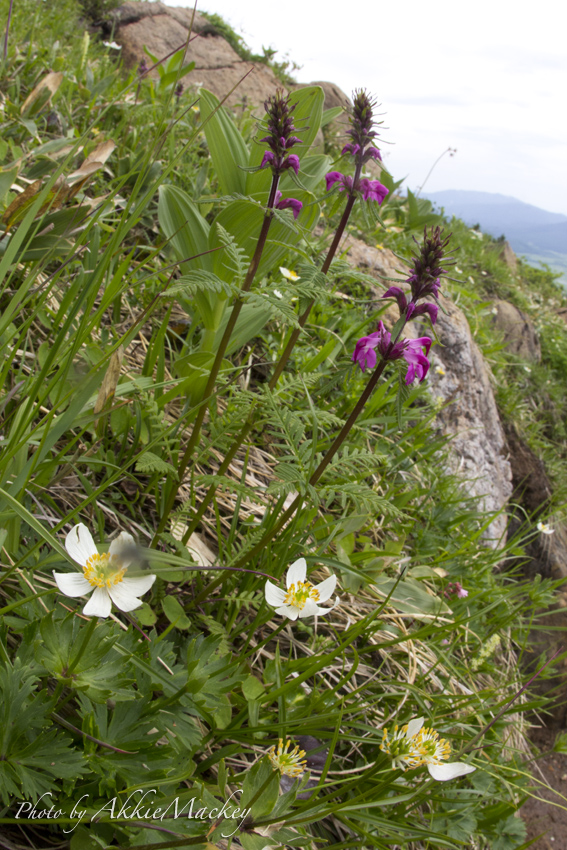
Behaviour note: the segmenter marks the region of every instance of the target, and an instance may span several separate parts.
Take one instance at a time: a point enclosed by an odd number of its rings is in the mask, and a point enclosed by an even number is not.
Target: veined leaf
[[[213,162],[223,193],[230,195],[234,193],[244,193],[246,185],[246,175],[239,166],[247,167],[249,163],[249,153],[245,143],[233,120],[221,106],[215,95],[205,89],[200,90],[200,105],[203,127]]]

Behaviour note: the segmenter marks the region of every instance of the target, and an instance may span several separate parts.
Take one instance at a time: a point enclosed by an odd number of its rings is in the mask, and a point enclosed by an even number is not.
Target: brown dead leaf
[[[63,81],[64,76],[62,72],[54,73],[50,72],[39,82],[25,100],[21,107],[21,114],[24,116],[31,112],[35,103],[41,98],[42,102],[37,105],[37,109],[33,110],[35,114],[38,113],[47,106]]]
[[[124,346],[120,346],[111,356],[108,367],[98,394],[94,409],[95,416],[108,406],[113,399],[118,381],[120,377],[122,361],[124,356]]]

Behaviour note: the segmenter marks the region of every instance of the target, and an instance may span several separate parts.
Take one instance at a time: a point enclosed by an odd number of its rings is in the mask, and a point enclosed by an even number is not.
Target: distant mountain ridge
[[[567,271],[567,215],[550,212],[512,197],[494,193],[462,190],[448,190],[422,195],[430,200],[438,207],[443,207],[447,215],[455,215],[470,225],[479,224],[482,230],[495,237],[505,236],[517,254],[524,255],[531,261],[542,261],[562,272]]]

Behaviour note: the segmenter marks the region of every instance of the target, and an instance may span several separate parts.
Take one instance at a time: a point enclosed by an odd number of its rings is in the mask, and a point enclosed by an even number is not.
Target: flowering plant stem
[[[305,325],[315,301],[313,298],[299,318],[299,328],[294,328],[289,338],[284,351],[276,365],[268,385],[269,391],[274,389],[287,363]],[[352,211],[356,198],[353,194],[348,199],[347,203],[321,270],[326,275],[335,256],[336,252]],[[253,412],[255,408],[255,403],[248,416],[247,420],[228,451],[217,473],[220,478],[227,471],[238,450],[254,426]],[[183,536],[183,544],[187,543],[191,535],[196,529],[215,494],[218,485],[212,484],[209,488]]]
[[[204,401],[200,406],[195,420],[190,438],[180,463],[177,480],[178,484],[173,483],[159,524],[151,544],[152,548],[157,545],[159,535],[163,532],[176,499],[179,487],[191,460],[195,448],[199,440],[201,429],[226,350],[244,302],[239,296],[236,300],[215,356],[203,395]],[[272,210],[275,204],[279,180],[279,174],[274,174],[272,180],[267,206],[257,244],[244,281],[240,293],[249,292],[259,265],[266,242],[273,215]]]
[[[388,350],[377,367],[344,425],[318,466],[309,479],[309,485],[315,485],[319,480],[327,467],[345,440],[382,375],[388,360],[388,353],[392,350],[403,331],[406,323],[405,316],[397,334],[391,341]],[[247,562],[261,551],[275,536],[302,505],[304,497],[299,493],[290,506],[281,516],[276,524],[259,540],[257,544],[232,566],[238,567]],[[194,599],[195,604],[202,602],[224,579],[222,574],[210,584]]]

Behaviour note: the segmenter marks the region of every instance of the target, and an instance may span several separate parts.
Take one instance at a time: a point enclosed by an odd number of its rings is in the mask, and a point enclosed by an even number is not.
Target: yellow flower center
[[[418,734],[411,739],[412,745],[412,751],[414,756],[420,756],[425,764],[438,764],[450,757],[451,753],[451,744],[445,739],[439,739],[438,732],[432,729],[422,728]]]
[[[120,563],[115,555],[112,556],[107,553],[95,554],[90,557],[83,569],[84,576],[93,587],[110,587],[121,582],[126,572],[126,568],[121,568]]]
[[[312,586],[310,582],[305,582],[299,581],[296,583],[292,583],[286,594],[284,600],[284,604],[293,606],[301,610],[303,609],[308,599],[319,600],[319,592]]]
[[[267,754],[274,768],[280,771],[284,775],[295,777],[302,775],[307,761],[303,760],[305,753],[297,744],[292,751],[288,752],[292,742],[288,738],[284,746],[283,738],[279,740],[277,751],[275,745],[270,749]]]

